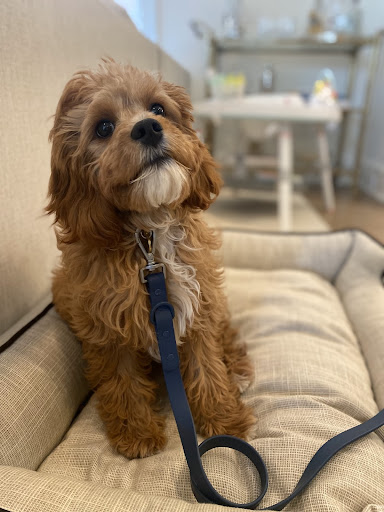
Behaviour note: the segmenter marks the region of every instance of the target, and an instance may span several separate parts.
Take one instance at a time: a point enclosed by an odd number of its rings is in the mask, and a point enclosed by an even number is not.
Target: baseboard
[[[380,202],[384,203],[384,162],[380,162],[372,159],[365,159],[362,163],[362,169],[360,183],[362,190],[375,199]]]

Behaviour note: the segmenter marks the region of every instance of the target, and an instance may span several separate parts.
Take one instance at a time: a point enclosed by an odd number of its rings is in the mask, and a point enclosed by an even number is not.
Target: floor
[[[356,197],[352,191],[346,190],[336,190],[336,209],[333,213],[328,213],[324,211],[322,196],[319,189],[306,190],[304,194],[311,204],[322,216],[332,229],[357,228],[363,230],[384,244],[384,205],[361,193]]]
[[[211,225],[221,229],[226,229],[274,232],[279,230],[279,223],[277,215],[277,195],[275,190],[263,190],[251,188],[251,182],[248,188],[237,188],[223,187],[218,198],[204,215],[207,222]],[[312,232],[327,231],[331,228],[318,211],[311,205],[310,201],[303,196],[302,192],[295,191],[293,195],[292,216],[292,231],[299,232]]]

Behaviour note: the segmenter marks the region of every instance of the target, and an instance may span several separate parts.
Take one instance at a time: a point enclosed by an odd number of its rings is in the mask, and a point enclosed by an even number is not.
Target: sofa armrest
[[[81,349],[80,345],[71,332],[52,307],[45,306],[34,319],[28,319],[15,334],[11,329],[8,341],[3,335],[0,350],[0,419],[3,435],[0,442],[0,464],[36,469],[44,459],[60,441],[70,424],[79,406],[88,394],[87,384],[83,375]]]

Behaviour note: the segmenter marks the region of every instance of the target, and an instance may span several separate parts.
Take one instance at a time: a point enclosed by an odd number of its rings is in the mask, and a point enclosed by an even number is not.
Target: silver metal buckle
[[[147,279],[145,279],[145,278],[147,274],[153,272],[157,269],[161,269],[164,275],[164,278],[166,278],[166,272],[165,265],[162,263],[154,263],[156,264],[148,265],[140,270],[140,279],[143,284],[147,283]],[[146,275],[145,273],[145,271],[148,271]]]
[[[156,236],[154,231],[149,231],[145,237],[144,235],[144,231],[137,229],[135,233],[136,242],[141,250],[148,263],[148,265],[143,268],[139,271],[140,275],[140,279],[142,283],[146,283],[148,281],[144,278],[149,273],[153,272],[158,269],[161,269],[164,275],[164,279],[166,276],[166,271],[164,263],[156,263],[155,260],[154,255],[156,243]],[[142,238],[147,239],[151,250],[150,253],[146,250],[141,239]]]

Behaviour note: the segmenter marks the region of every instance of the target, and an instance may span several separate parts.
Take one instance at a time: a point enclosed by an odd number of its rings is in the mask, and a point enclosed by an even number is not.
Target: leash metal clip
[[[136,241],[148,263],[147,265],[140,270],[140,281],[143,283],[147,283],[146,275],[159,269],[163,272],[165,278],[166,276],[166,269],[164,263],[156,263],[155,260],[154,254],[156,243],[156,236],[154,231],[146,232],[137,228],[135,235]],[[149,253],[145,248],[141,238],[147,239],[149,247]]]

